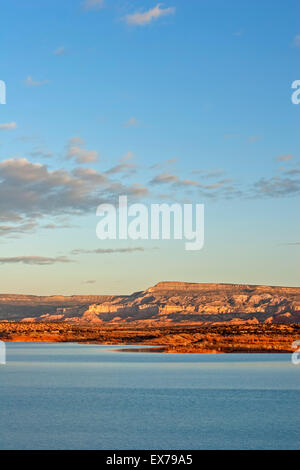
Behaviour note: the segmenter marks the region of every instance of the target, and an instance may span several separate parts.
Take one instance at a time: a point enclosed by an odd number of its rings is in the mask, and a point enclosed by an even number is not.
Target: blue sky
[[[161,280],[205,282],[231,282],[298,286],[300,270],[299,196],[300,190],[299,120],[300,106],[291,104],[291,83],[299,77],[300,31],[298,22],[299,8],[296,1],[178,0],[165,2],[116,0],[56,1],[11,0],[1,5],[1,24],[0,77],[7,85],[7,105],[0,105],[0,217],[2,292],[22,292],[38,294],[125,293],[143,289]],[[182,242],[100,241],[95,236],[97,202],[114,197],[115,188],[131,196],[133,202],[196,202],[205,204],[205,247],[200,252],[185,252]],[[74,254],[74,250],[94,251],[100,248],[116,250],[129,248],[127,252]]]

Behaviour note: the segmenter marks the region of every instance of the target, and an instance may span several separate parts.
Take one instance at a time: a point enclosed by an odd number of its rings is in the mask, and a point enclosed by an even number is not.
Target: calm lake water
[[[94,345],[7,343],[7,364],[0,367],[0,449],[7,449],[300,449],[300,443],[300,366],[292,365],[290,354],[234,354],[230,355],[172,354],[125,352],[117,351],[123,347]]]

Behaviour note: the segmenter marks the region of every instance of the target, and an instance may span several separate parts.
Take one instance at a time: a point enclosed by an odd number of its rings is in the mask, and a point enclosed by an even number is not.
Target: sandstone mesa
[[[211,324],[226,323],[233,324],[286,323],[300,323],[300,287],[286,287],[231,284],[208,284],[177,282],[161,282],[143,291],[124,296],[40,296],[5,294],[0,294],[0,321],[33,322],[59,322],[113,325],[133,323],[142,325],[161,324]]]

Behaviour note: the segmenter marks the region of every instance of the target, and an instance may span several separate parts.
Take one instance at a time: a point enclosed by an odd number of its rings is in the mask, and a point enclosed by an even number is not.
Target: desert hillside
[[[249,285],[225,284],[205,284],[174,282],[162,282],[146,290],[126,296],[52,296],[0,295],[0,321],[45,322],[53,321],[95,323],[119,323],[136,322],[143,324],[161,323],[165,324],[180,323],[198,324],[209,323],[285,323],[300,323],[300,287],[280,287]]]

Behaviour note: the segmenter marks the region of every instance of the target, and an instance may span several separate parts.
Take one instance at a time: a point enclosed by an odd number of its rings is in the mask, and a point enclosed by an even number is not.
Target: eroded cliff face
[[[96,303],[100,304],[103,302],[112,300],[116,298],[115,296],[40,296],[26,295],[0,294],[0,321],[6,320],[11,321],[25,321],[23,320],[33,321],[37,319],[39,321],[59,320],[63,320],[76,317],[80,318],[84,312],[88,309],[91,304]]]
[[[47,297],[0,295],[0,321],[61,321],[95,323],[116,323],[139,322],[144,324],[161,323],[221,323],[225,322],[238,323],[300,323],[300,288],[226,284],[204,284],[173,282],[162,282],[144,291],[127,296],[79,296],[65,297],[59,296]]]
[[[83,315],[83,319],[87,321],[144,321],[176,322],[248,322],[291,323],[300,321],[300,288],[292,288],[261,286],[222,284],[196,284],[169,282],[163,282],[142,292],[122,299],[91,305]]]

